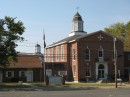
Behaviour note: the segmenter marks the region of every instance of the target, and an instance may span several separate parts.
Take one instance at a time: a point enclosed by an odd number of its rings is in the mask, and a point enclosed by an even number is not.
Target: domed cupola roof
[[[78,12],[74,15],[73,20],[74,21],[83,21],[81,16]]]

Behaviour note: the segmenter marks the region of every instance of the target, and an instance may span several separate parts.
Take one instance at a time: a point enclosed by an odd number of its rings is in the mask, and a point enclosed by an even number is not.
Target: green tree
[[[25,29],[25,27],[24,27],[22,22],[20,21],[16,21],[16,18],[8,17],[7,16],[3,19],[0,19],[0,68],[5,68],[3,67],[9,66],[10,62],[13,61],[17,61],[17,56],[18,52],[15,49],[18,45],[14,42],[18,41],[22,41],[20,42],[24,41],[24,38],[20,35],[22,35]]]
[[[124,41],[124,44],[125,50],[130,50],[130,20],[126,25],[126,33]]]
[[[107,28],[104,28],[104,31],[114,36],[121,38],[124,42],[124,49],[126,50],[130,50],[130,21],[126,23],[127,24],[121,23],[119,22],[114,24]]]

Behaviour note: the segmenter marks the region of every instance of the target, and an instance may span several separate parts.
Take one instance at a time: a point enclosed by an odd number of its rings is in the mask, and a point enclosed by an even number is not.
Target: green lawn
[[[28,88],[32,86],[26,85],[20,85],[17,83],[0,83],[0,88]]]
[[[20,85],[17,83],[0,83],[0,88],[29,88],[33,86],[44,87],[68,87],[72,88],[85,87],[102,87],[115,86],[115,83],[106,83],[108,84],[104,83],[100,83],[102,84],[96,83],[67,83],[64,85],[59,85],[61,84],[55,85],[50,85],[46,86],[44,83],[40,83],[39,82],[35,83],[29,83]],[[120,85],[119,83],[118,85]]]

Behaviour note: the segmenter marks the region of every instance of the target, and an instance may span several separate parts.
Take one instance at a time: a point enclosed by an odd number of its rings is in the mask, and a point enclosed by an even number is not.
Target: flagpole
[[[43,36],[44,48],[44,56],[43,60],[44,72],[44,84],[46,81],[46,70],[45,57],[45,49],[46,45],[45,41],[45,37],[44,28],[43,31]]]
[[[43,61],[44,69],[44,84],[46,81],[46,72],[45,71],[46,71],[45,67],[46,69],[45,62],[45,47],[44,50],[44,56]]]

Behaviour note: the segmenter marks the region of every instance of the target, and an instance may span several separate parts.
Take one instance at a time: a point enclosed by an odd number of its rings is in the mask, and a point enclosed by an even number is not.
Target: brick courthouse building
[[[71,81],[76,81],[74,82],[82,81],[86,80],[86,78],[91,81],[95,81],[101,79],[101,80],[106,79],[114,79],[114,73],[115,75],[114,68],[114,60],[113,62],[114,56],[114,45],[113,36],[112,36],[108,34],[103,31],[97,31],[92,33],[86,34],[88,33],[84,31],[83,23],[84,23],[80,14],[77,12],[74,16],[72,22],[72,31],[67,38],[61,40],[53,44],[46,47],[46,75],[50,76],[59,75],[63,75],[63,73],[66,77],[66,80]],[[121,77],[124,73],[124,61],[123,57],[118,57],[117,60],[117,69],[120,76],[121,74]],[[115,44],[116,42],[116,50],[117,56],[122,55],[123,55],[123,42],[119,39],[117,38]]]

